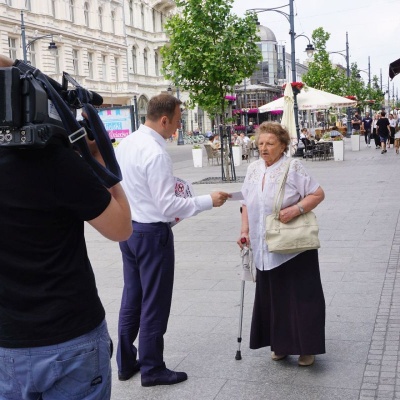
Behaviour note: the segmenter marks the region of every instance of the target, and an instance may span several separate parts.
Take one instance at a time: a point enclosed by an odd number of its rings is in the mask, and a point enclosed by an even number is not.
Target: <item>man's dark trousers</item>
[[[139,340],[139,356],[142,375],[159,371],[165,368],[163,357],[164,342],[163,337],[166,331],[171,305],[174,275],[174,244],[173,235],[170,225],[166,223],[138,223],[133,220],[133,233],[127,241],[120,243],[123,258],[124,286],[119,317],[118,332],[119,339],[117,353],[118,370],[123,374],[129,374],[136,364],[137,350],[133,343],[137,337],[140,327]]]

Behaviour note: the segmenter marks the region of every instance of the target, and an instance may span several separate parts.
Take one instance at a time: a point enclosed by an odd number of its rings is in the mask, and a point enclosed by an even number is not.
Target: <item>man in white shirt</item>
[[[177,218],[182,219],[224,204],[229,195],[223,192],[216,192],[206,195],[189,198],[176,197],[175,192],[175,179],[173,175],[171,158],[166,151],[166,140],[180,127],[181,113],[180,107],[181,101],[168,94],[161,94],[150,99],[145,124],[140,126],[138,130],[122,140],[116,149],[116,153],[123,177],[123,186],[126,192],[132,213],[133,233],[127,241],[120,243],[123,261],[124,277],[124,286],[119,317],[117,359],[119,380],[128,380],[140,369],[142,386],[169,385],[178,383],[187,379],[186,373],[172,371],[166,368],[163,358],[164,341],[163,336],[166,332],[171,303],[174,273],[174,246],[173,235],[170,224]],[[133,344],[139,331],[139,360],[137,360],[137,349]]]

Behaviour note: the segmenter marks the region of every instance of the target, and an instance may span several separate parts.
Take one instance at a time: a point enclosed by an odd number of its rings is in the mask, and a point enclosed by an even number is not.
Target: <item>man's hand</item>
[[[211,195],[213,206],[214,207],[218,207],[222,206],[231,195],[225,192],[212,192]]]

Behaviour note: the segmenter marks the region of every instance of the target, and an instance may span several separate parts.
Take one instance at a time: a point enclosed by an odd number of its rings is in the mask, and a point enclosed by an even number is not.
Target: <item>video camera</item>
[[[74,148],[89,165],[94,173],[105,186],[109,188],[121,181],[122,175],[108,134],[96,110],[93,106],[102,104],[103,100],[101,96],[82,87],[68,74],[64,71],[62,85],[55,81],[44,74],[39,70],[23,62],[17,60],[12,67],[0,68],[0,147],[18,148],[44,148],[53,138],[58,139],[66,146]],[[85,138],[86,134],[90,139],[95,141],[105,164],[105,167],[93,156]],[[88,118],[78,122],[76,118],[76,108],[83,108]],[[73,85],[76,89],[68,90],[68,83]]]
[[[54,99],[49,99],[49,89],[54,89],[75,117],[77,109],[82,107],[85,102],[97,106],[103,103],[102,97],[97,93],[88,91],[82,87],[68,74],[64,71],[62,85],[45,75],[35,68],[17,59],[13,67],[0,68],[0,146],[25,147],[34,147],[39,148],[44,147],[53,136],[61,137],[68,142],[68,138],[71,143],[88,133],[89,137],[93,140],[90,130],[85,122],[80,123],[86,128],[81,131],[75,130],[76,135],[67,134],[65,127],[65,119],[72,117],[68,115],[61,115]],[[67,90],[70,82],[76,89]]]

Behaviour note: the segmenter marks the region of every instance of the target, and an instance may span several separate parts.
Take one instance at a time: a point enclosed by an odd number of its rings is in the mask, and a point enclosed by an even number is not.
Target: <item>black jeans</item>
[[[371,136],[371,129],[365,129],[365,142],[368,146],[370,144]]]

